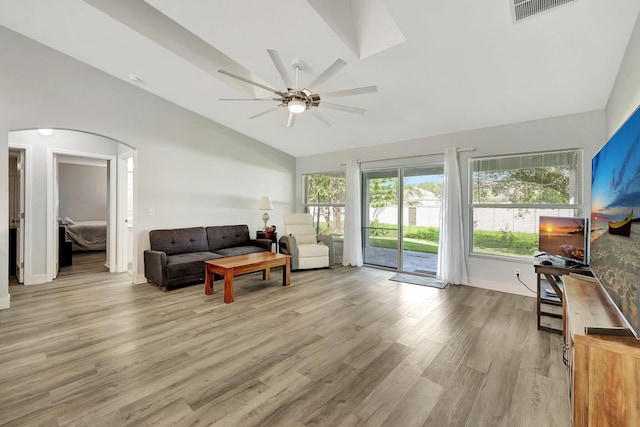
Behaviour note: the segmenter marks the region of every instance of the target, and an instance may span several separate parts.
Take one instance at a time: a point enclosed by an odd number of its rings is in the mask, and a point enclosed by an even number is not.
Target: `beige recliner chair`
[[[302,214],[284,214],[285,234],[279,240],[280,253],[291,255],[291,268],[292,270],[328,267],[334,264],[334,247],[332,235],[316,235],[313,225],[313,218],[309,213]]]

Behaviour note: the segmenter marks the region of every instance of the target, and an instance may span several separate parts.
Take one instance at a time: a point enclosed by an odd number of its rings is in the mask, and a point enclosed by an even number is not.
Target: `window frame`
[[[468,213],[469,217],[468,240],[468,255],[476,257],[507,260],[511,261],[526,259],[517,255],[499,254],[474,251],[474,209],[529,209],[533,210],[540,209],[569,210],[575,210],[577,218],[583,216],[584,168],[584,148],[568,148],[564,149],[551,150],[495,155],[479,157],[470,157],[468,160]],[[576,171],[575,175],[577,184],[574,203],[549,203],[545,204],[537,203],[474,203],[474,195],[473,191],[475,167],[474,169],[474,162],[491,159],[497,159],[511,157],[519,157],[543,155],[564,152],[571,152],[575,153],[577,157],[576,164]]]
[[[342,170],[337,171],[317,172],[313,172],[302,174],[302,204],[305,213],[310,213],[310,207],[342,208],[344,216],[346,216],[346,190],[344,201],[343,203],[331,203],[311,202],[307,200],[308,193],[307,188],[307,177],[313,175],[320,175],[340,177],[345,180],[345,187],[346,185],[346,171]],[[343,238],[340,234],[329,233],[336,238]],[[315,224],[316,219],[315,216],[313,219]],[[320,230],[316,230],[317,233]],[[344,232],[344,225],[343,230]]]

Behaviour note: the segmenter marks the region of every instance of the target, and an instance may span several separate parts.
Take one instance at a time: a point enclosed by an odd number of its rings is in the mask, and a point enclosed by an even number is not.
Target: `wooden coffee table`
[[[214,293],[214,272],[224,276],[224,303],[230,303],[234,301],[233,278],[237,275],[263,270],[263,280],[270,280],[270,270],[272,267],[283,266],[283,286],[288,286],[290,283],[290,256],[271,252],[259,252],[250,254],[229,257],[205,261],[205,294],[210,295]]]

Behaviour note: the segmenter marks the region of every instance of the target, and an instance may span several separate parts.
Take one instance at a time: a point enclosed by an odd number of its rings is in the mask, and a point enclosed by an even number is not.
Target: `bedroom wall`
[[[60,163],[58,168],[59,178],[59,218],[69,217],[74,221],[107,220],[108,216],[107,197],[107,168],[106,161],[104,166],[95,166],[78,164]]]
[[[270,195],[275,209],[270,214],[275,224],[282,228],[282,214],[293,210],[295,158],[148,93],[122,80],[117,79],[4,28],[0,26],[0,50],[7,67],[0,67],[0,164],[7,164],[9,134],[13,130],[44,128],[74,129],[109,137],[136,148],[134,212],[136,251],[136,280],[141,281],[143,272],[142,253],[149,246],[148,231],[152,229],[223,224],[248,224],[253,231],[262,224],[257,206],[262,195]],[[36,261],[46,257],[46,245],[41,243],[44,238],[45,212],[34,209],[34,228],[42,223],[41,229],[33,232],[32,250],[34,275],[45,274],[44,263],[36,266]],[[9,305],[7,274],[8,227],[1,227],[0,232],[0,307],[5,308]],[[7,205],[8,174],[0,174],[0,205]],[[0,209],[0,223],[7,224],[7,209]],[[45,198],[46,192],[34,196],[34,201]],[[43,174],[44,170],[33,170],[36,176]]]
[[[321,155],[298,158],[297,163],[298,188],[296,201],[298,209],[302,209],[302,182],[301,175],[307,173],[343,170],[339,163],[349,160],[385,159],[404,156],[422,156],[428,153],[441,152],[447,147],[467,148],[475,147],[477,151],[460,153],[459,161],[462,182],[463,222],[465,229],[465,236],[469,236],[468,169],[468,158],[473,157],[480,157],[507,154],[512,154],[569,148],[584,148],[584,187],[589,188],[591,158],[603,143],[606,131],[604,111],[591,112],[462,132],[376,146],[363,149],[348,150]],[[466,258],[470,285],[523,295],[534,296],[515,280],[514,268],[521,268],[521,279],[531,287],[535,286],[535,276],[531,260],[507,260],[471,255]],[[422,157],[417,162],[410,159],[396,160],[363,165],[364,167],[398,165],[414,165],[431,159]],[[584,191],[583,204],[588,215],[590,203],[590,191]],[[443,156],[431,156],[440,159]]]

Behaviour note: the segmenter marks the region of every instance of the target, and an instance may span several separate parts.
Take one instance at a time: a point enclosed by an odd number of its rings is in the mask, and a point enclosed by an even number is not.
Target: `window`
[[[538,248],[538,224],[540,216],[579,216],[581,202],[582,176],[581,172],[582,158],[582,150],[568,150],[541,153],[470,159],[470,204],[472,223],[471,253],[523,257],[531,257]]]
[[[344,172],[336,172],[334,173],[308,174],[304,176],[304,186],[305,190],[304,201],[305,211],[311,213],[313,217],[317,232],[339,236],[343,236],[344,232],[344,221],[346,197],[346,178]]]

